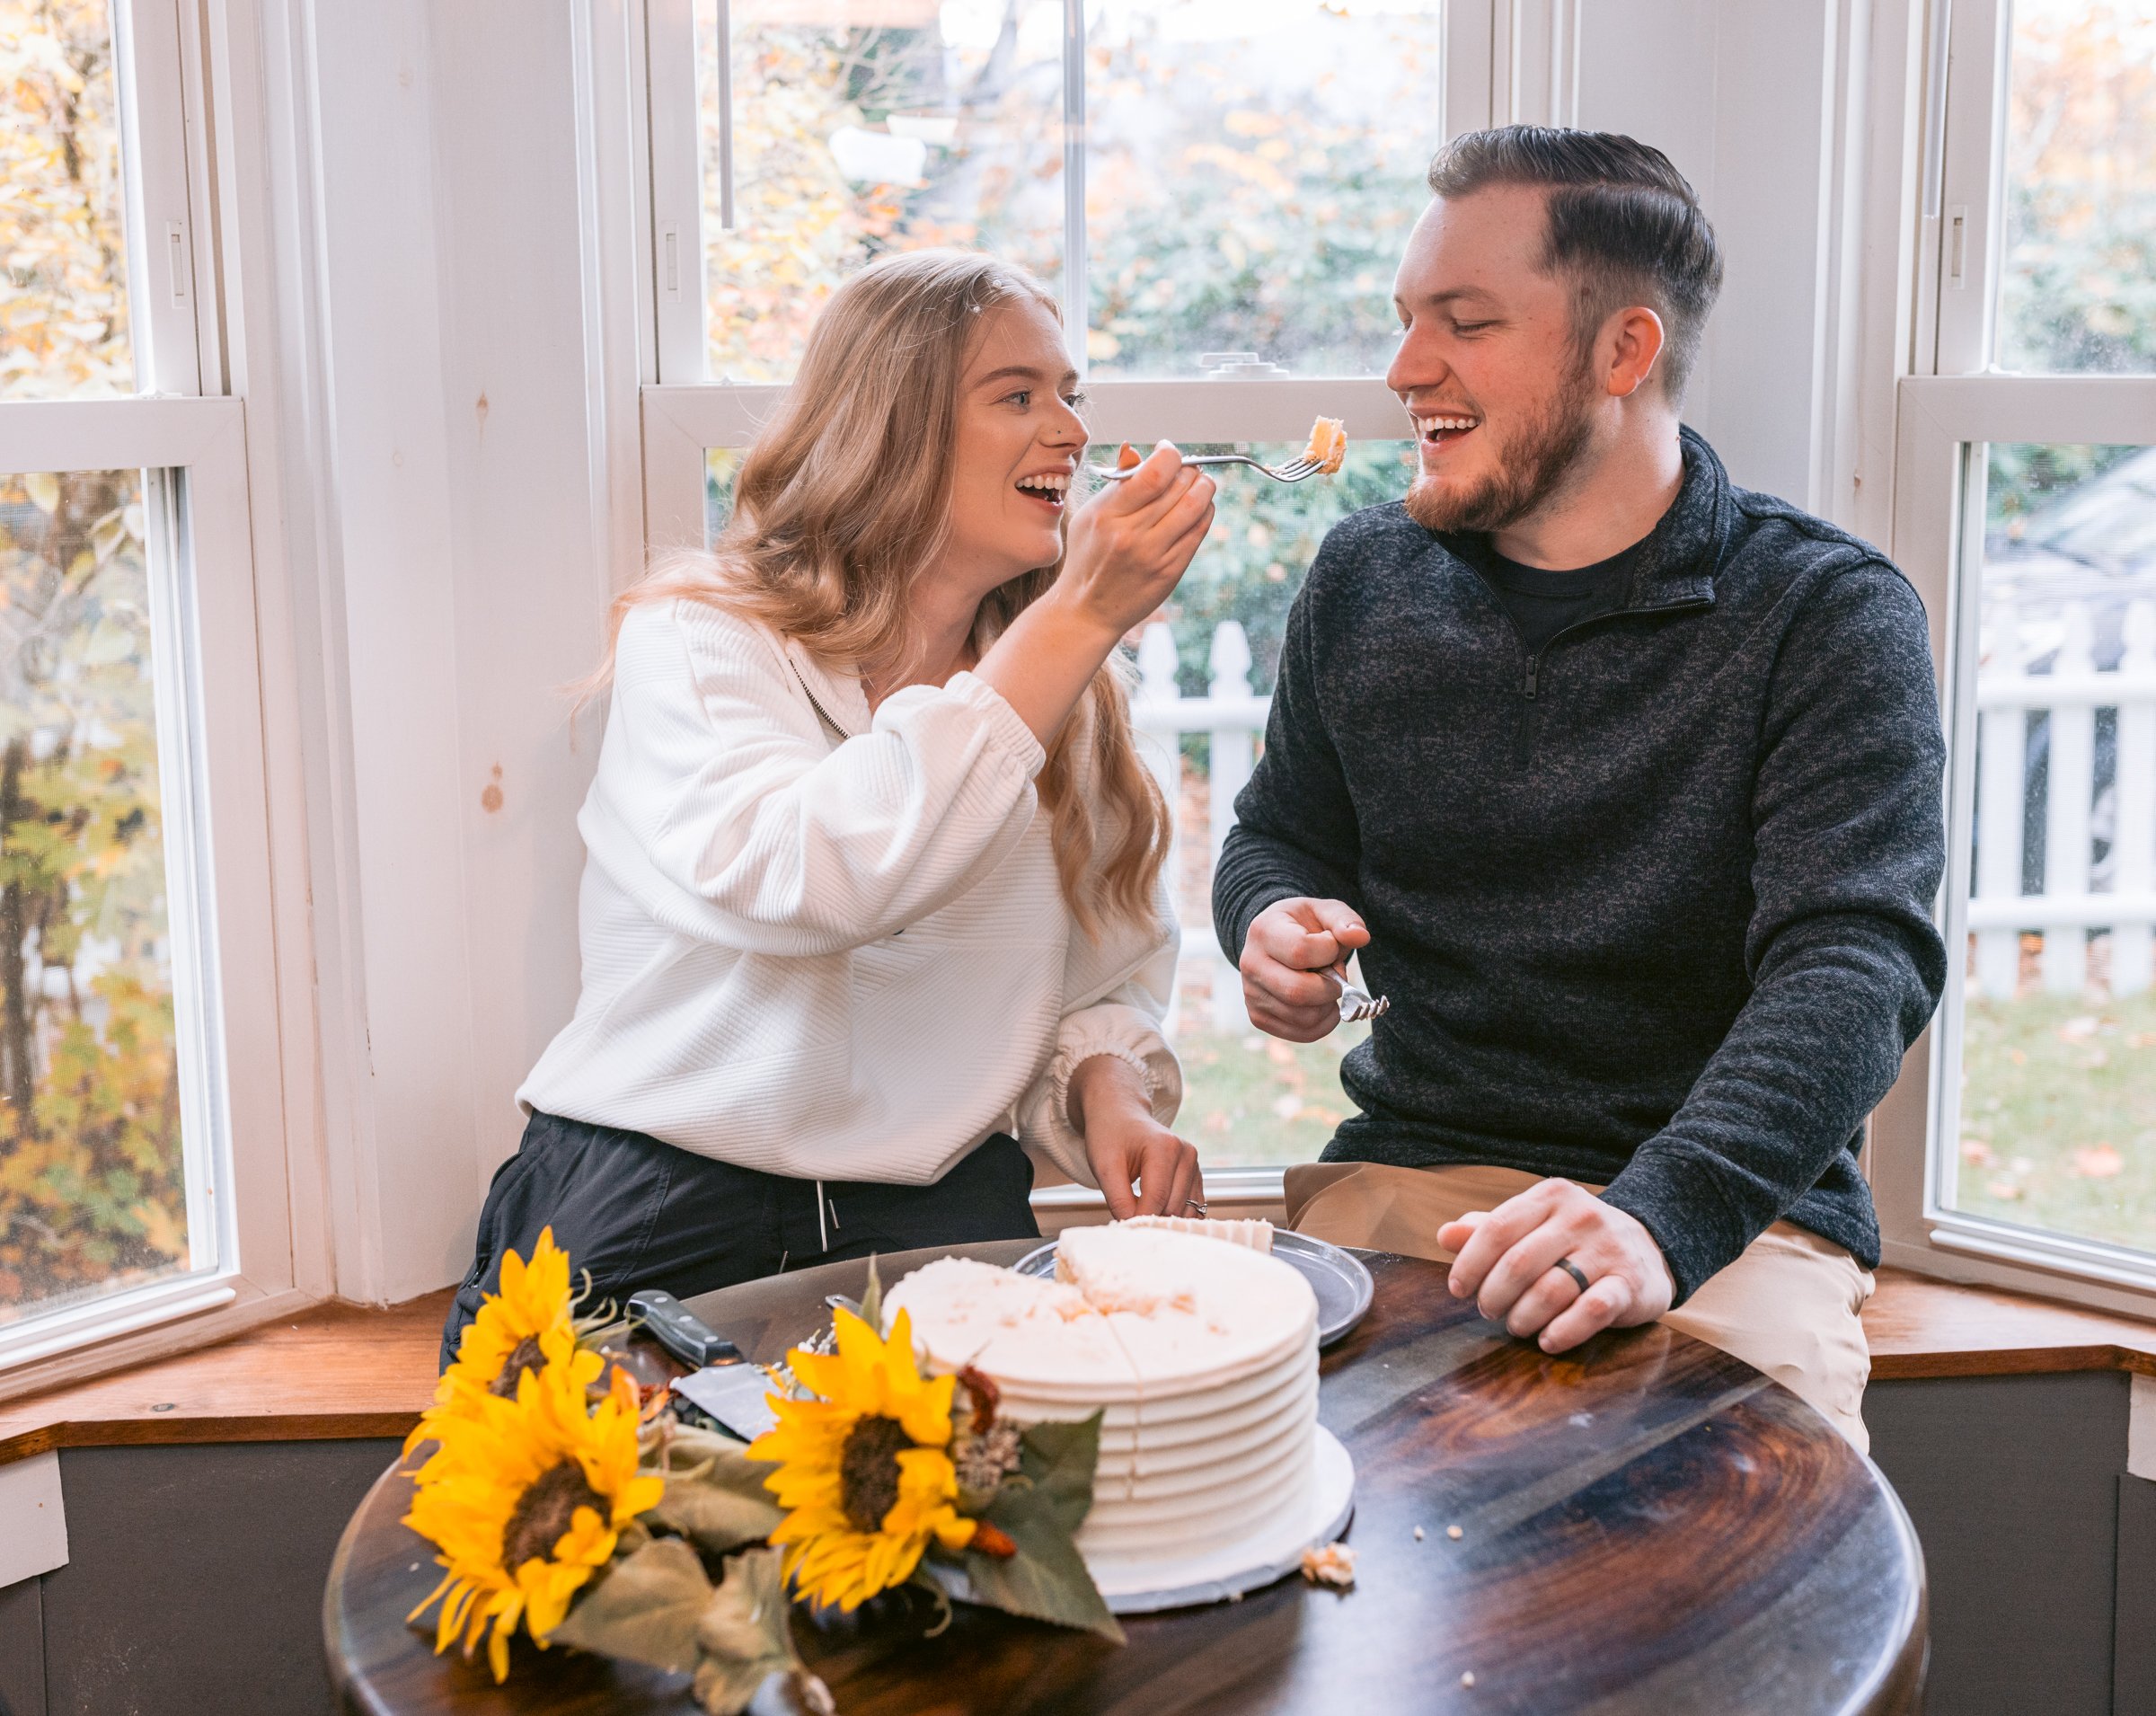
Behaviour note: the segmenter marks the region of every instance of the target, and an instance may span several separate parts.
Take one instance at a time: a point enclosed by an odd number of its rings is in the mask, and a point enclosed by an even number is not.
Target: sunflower
[[[445,1416],[473,1410],[473,1402],[486,1395],[513,1401],[522,1375],[540,1370],[561,1348],[575,1346],[577,1335],[569,1255],[555,1243],[550,1225],[540,1234],[528,1264],[512,1249],[504,1252],[497,1293],[487,1296],[473,1320],[463,1330],[456,1359],[439,1379],[436,1400],[407,1438],[405,1453],[440,1434],[438,1424]]]
[[[461,1634],[466,1655],[487,1635],[490,1662],[498,1681],[507,1675],[508,1639],[520,1623],[543,1647],[578,1590],[612,1557],[621,1529],[659,1500],[665,1486],[658,1477],[639,1477],[638,1404],[634,1384],[618,1370],[605,1399],[589,1410],[587,1393],[603,1362],[594,1354],[577,1351],[561,1331],[548,1332],[549,1361],[518,1375],[514,1400],[482,1393],[435,1423],[436,1450],[417,1473],[418,1492],[404,1523],[437,1544],[446,1577],[410,1618],[442,1598],[437,1630],[437,1654]]]
[[[796,1349],[789,1358],[794,1375],[819,1398],[772,1400],[780,1424],[750,1444],[749,1457],[780,1464],[765,1482],[787,1514],[770,1541],[785,1548],[783,1571],[797,1589],[820,1604],[851,1611],[870,1597],[910,1579],[932,1537],[948,1550],[961,1550],[974,1540],[977,1523],[957,1511],[958,1477],[949,1452],[954,1376],[924,1379],[915,1367],[908,1315],[899,1311],[887,1344],[868,1323],[842,1308],[835,1316],[838,1353],[825,1357]]]

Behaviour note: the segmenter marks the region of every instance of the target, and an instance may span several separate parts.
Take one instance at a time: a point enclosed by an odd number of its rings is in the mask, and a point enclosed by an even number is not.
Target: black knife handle
[[[745,1356],[734,1344],[719,1335],[668,1293],[648,1289],[631,1296],[627,1303],[632,1328],[639,1321],[669,1354],[698,1369],[745,1362]]]

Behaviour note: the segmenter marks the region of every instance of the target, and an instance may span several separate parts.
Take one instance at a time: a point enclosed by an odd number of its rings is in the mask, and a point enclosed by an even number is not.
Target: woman
[[[1053,298],[1030,278],[981,255],[927,251],[879,262],[837,290],[811,334],[798,380],[742,464],[733,519],[715,550],[645,580],[616,604],[608,730],[579,825],[588,848],[579,904],[583,983],[577,1012],[518,1092],[530,1118],[519,1153],[497,1172],[482,1215],[475,1258],[446,1322],[445,1365],[508,1248],[526,1256],[547,1225],[603,1298],[655,1286],[684,1296],[800,1265],[915,1247],[1033,1235],[1028,1145],[1078,1181],[1098,1184],[1115,1215],[1203,1209],[1196,1153],[1170,1131],[1181,1075],[1160,1030],[1179,942],[1162,879],[1168,812],[1135,749],[1114,646],[1170,594],[1211,524],[1213,485],[1163,444],[1135,475],[1065,517],[1086,438]]]

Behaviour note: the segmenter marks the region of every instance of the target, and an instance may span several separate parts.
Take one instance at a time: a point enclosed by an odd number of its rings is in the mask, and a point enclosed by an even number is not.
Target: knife
[[[694,1367],[690,1375],[675,1379],[671,1388],[747,1442],[776,1426],[776,1419],[764,1398],[773,1384],[764,1370],[747,1359],[735,1344],[716,1333],[670,1294],[649,1289],[632,1295],[627,1303],[633,1324],[636,1320],[675,1358]]]

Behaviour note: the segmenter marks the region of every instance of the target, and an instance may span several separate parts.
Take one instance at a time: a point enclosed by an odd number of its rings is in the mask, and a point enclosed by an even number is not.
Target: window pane
[[[726,230],[715,6],[699,5],[711,374],[717,380],[767,384],[792,378],[809,325],[835,284],[879,253],[938,244],[984,247],[1059,286],[1063,257],[1061,6],[1054,0],[736,0],[731,8],[734,229]]]
[[[1185,933],[1176,1047],[1185,1071],[1186,1094],[1177,1128],[1198,1146],[1209,1168],[1312,1161],[1355,1105],[1343,1093],[1339,1069],[1344,1054],[1369,1035],[1368,1024],[1342,1028],[1314,1045],[1292,1045],[1255,1031],[1242,1011],[1239,980],[1215,952],[1211,926],[1214,738],[1196,716],[1197,728],[1182,737],[1177,817],[1181,861],[1176,892]],[[1178,688],[1188,697],[1210,691],[1217,663],[1232,684],[1239,655],[1222,630],[1236,625],[1248,650],[1250,690],[1267,696],[1274,686],[1286,613],[1325,533],[1348,511],[1399,498],[1412,481],[1416,457],[1411,442],[1354,444],[1339,476],[1285,486],[1235,468],[1221,473],[1215,525],[1164,614],[1176,640]],[[1285,444],[1228,448],[1192,445],[1187,452],[1241,450],[1276,464],[1301,451]],[[1093,463],[1112,463],[1113,447],[1095,447]],[[1251,739],[1262,739],[1261,717]]]
[[[189,1269],[190,1235],[181,1139],[143,489],[137,472],[0,475],[0,1324]]]
[[[110,18],[105,0],[5,0],[0,6],[0,400],[109,396],[136,390],[128,323],[122,191]]]
[[[1105,0],[1088,18],[1086,206],[1091,373],[1101,377],[1197,376],[1206,353],[1245,352],[1300,375],[1370,375],[1383,372],[1398,341],[1390,283],[1408,231],[1427,200],[1423,174],[1439,142],[1440,0],[1401,0],[1352,10],[1309,0]]]
[[[1997,349],[2003,367],[2031,372],[2147,372],[2156,368],[2156,0],[2015,0],[2006,153],[2005,231]]]
[[[2156,1251],[2156,990],[2152,990],[2152,924],[2156,923],[2156,449],[2129,447],[2000,445],[1988,449],[1987,524],[1982,563],[1976,785],[1959,1113],[1947,1202],[1967,1212]]]

